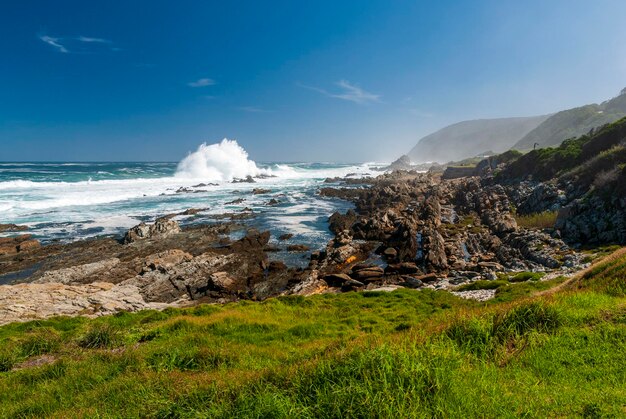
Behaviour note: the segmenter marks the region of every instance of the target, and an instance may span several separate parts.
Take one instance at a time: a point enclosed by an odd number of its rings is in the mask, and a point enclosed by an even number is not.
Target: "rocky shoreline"
[[[452,290],[461,297],[484,300],[494,296],[492,290],[455,291],[458,286],[480,280],[493,280],[510,276],[522,271],[570,274],[584,267],[581,255],[559,238],[558,232],[518,227],[511,209],[524,204],[515,196],[532,196],[492,182],[484,176],[444,179],[440,174],[409,171],[394,171],[374,178],[356,179],[333,179],[318,191],[323,196],[345,199],[354,203],[354,210],[332,214],[328,226],[335,236],[324,249],[312,251],[307,268],[288,267],[281,260],[270,260],[276,246],[269,245],[270,233],[248,229],[240,240],[231,239],[233,232],[244,232],[245,227],[232,221],[181,228],[169,215],[149,224],[143,223],[129,230],[123,239],[100,238],[70,243],[41,246],[28,235],[21,234],[0,241],[0,283],[13,283],[0,286],[0,324],[59,315],[96,316],[118,312],[207,303],[222,303],[244,299],[260,300],[281,295],[306,295],[366,290],[392,290],[398,287]],[[306,252],[306,246],[290,245],[287,251]]]

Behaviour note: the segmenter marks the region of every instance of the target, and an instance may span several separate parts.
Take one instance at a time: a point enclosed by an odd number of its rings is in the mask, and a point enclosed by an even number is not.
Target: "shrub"
[[[45,328],[45,329],[33,334],[28,335],[20,344],[20,351],[23,357],[27,357],[40,355],[52,352],[56,350],[59,347],[60,341],[59,335],[53,330]]]
[[[78,341],[78,345],[84,348],[92,349],[99,348],[105,348],[114,346],[119,341],[119,331],[108,325],[97,325],[91,329]]]
[[[9,350],[2,350],[4,351],[0,351],[0,372],[6,372],[11,370],[15,364],[16,362],[16,358],[13,352]]]
[[[525,215],[516,215],[515,218],[517,222],[518,226],[525,228],[532,229],[538,229],[553,228],[555,224],[558,215],[558,211],[544,211],[544,212]]]
[[[501,343],[509,339],[522,336],[532,331],[543,333],[549,332],[559,327],[561,323],[561,317],[558,311],[553,307],[541,302],[531,302],[516,307],[494,317],[493,330],[493,334]]]
[[[200,370],[210,370],[218,368],[223,365],[228,365],[232,363],[232,358],[218,351],[204,348],[200,349],[190,349],[168,348],[169,349],[160,350],[152,354],[148,359],[148,363],[154,370],[167,371],[177,370],[181,371]]]

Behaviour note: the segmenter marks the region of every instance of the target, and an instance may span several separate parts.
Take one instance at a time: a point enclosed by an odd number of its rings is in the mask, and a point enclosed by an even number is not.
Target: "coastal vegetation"
[[[626,415],[626,376],[620,360],[626,356],[626,250],[620,249],[575,278],[524,282],[488,281],[499,285],[495,299],[483,303],[460,299],[444,291],[403,289],[392,292],[367,292],[274,298],[261,303],[244,301],[223,305],[201,305],[193,308],[125,313],[93,319],[61,317],[0,327],[0,417],[56,416],[249,417],[439,417],[553,416],[614,417]]]

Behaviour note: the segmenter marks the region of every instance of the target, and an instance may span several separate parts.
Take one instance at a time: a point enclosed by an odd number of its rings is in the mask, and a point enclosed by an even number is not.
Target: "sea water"
[[[234,141],[224,139],[221,143],[209,145],[204,144],[180,162],[143,163],[115,162],[79,163],[42,162],[26,163],[0,163],[0,222],[27,225],[30,233],[43,242],[58,241],[65,242],[105,235],[121,237],[127,229],[143,221],[149,222],[160,216],[181,212],[190,208],[206,208],[204,212],[191,216],[179,216],[175,218],[183,225],[192,223],[215,222],[215,215],[225,213],[240,213],[246,208],[252,209],[256,217],[244,221],[248,226],[271,231],[274,242],[279,235],[289,233],[295,236],[286,243],[301,243],[315,249],[322,248],[331,237],[326,220],[335,211],[344,211],[352,206],[348,201],[320,197],[318,192],[327,177],[376,175],[377,164],[291,163],[257,163],[249,159],[247,153]],[[232,183],[248,176],[254,176],[255,183]],[[252,194],[254,188],[270,189],[268,194]],[[278,201],[278,205],[267,205],[272,198]],[[244,200],[240,203],[230,203],[240,198]]]

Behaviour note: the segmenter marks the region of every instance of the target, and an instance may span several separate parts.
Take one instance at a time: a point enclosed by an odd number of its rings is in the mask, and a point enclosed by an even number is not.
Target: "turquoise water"
[[[226,212],[239,212],[246,208],[252,209],[258,216],[244,222],[251,226],[271,230],[273,237],[288,233],[295,234],[289,242],[306,244],[314,249],[323,247],[330,237],[327,225],[327,217],[337,210],[346,211],[351,205],[344,201],[319,197],[317,192],[327,177],[351,175],[360,176],[372,173],[372,165],[344,165],[320,163],[285,164],[257,164],[253,162],[255,173],[262,172],[265,178],[257,178],[255,183],[233,183],[231,178],[216,180],[214,175],[181,173],[178,163],[0,163],[0,223],[28,224],[32,234],[44,242],[57,241],[69,241],[102,235],[120,236],[129,228],[143,221],[150,221],[159,216],[183,211],[189,208],[208,208],[197,216],[177,216],[177,220],[183,224],[215,221],[212,216]],[[270,189],[271,193],[256,195],[251,193],[254,188]],[[279,201],[279,205],[267,205],[271,198]],[[245,200],[240,203],[228,203],[241,198]],[[181,193],[179,188],[187,188],[187,192]]]

